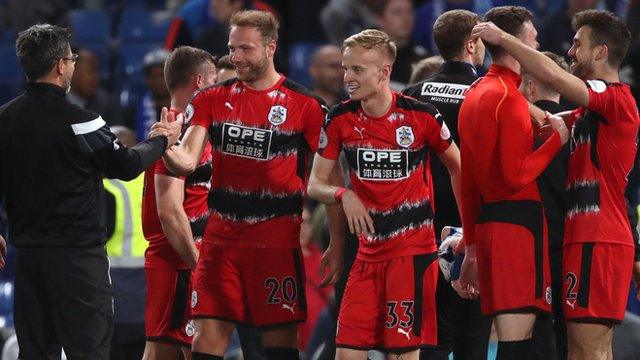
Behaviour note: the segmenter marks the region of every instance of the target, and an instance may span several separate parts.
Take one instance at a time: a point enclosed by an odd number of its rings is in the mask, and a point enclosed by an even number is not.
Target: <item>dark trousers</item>
[[[109,359],[109,350],[113,327],[113,305],[112,288],[109,278],[109,267],[104,245],[84,248],[74,247],[53,247],[17,248],[14,307],[14,322],[22,359],[59,359],[60,348],[63,347],[68,359]]]
[[[450,282],[446,281],[440,271],[436,293],[438,324],[438,343],[436,347],[425,348],[421,349],[420,359],[426,360],[437,359],[446,360],[452,351],[456,360],[486,360],[491,329],[492,319],[481,314],[480,300],[470,300],[461,298],[452,287]]]

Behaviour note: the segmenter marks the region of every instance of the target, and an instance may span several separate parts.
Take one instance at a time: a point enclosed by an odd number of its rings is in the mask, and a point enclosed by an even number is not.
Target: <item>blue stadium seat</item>
[[[308,68],[310,59],[314,52],[321,44],[314,42],[295,43],[291,46],[289,54],[289,77],[295,81],[307,87],[312,87],[312,80],[309,75]]]
[[[9,80],[14,81],[18,81],[22,79],[22,74],[17,57],[14,43],[0,43],[0,62],[3,64],[0,67],[0,79],[5,81]]]
[[[142,62],[145,55],[149,52],[154,49],[163,47],[163,44],[159,43],[123,43],[119,50],[117,70],[118,76],[123,78],[123,80],[134,80],[143,77],[142,70]]]
[[[171,20],[171,14],[165,11],[150,11],[144,8],[134,7],[127,8],[123,11],[118,33],[119,37],[123,44],[134,42],[164,42],[166,36],[168,31]]]
[[[110,37],[110,28],[109,17],[106,11],[97,9],[91,10],[74,10],[69,13],[69,18],[71,26],[73,30],[73,38],[76,43],[85,43],[89,42],[94,43],[101,43],[108,44]]]

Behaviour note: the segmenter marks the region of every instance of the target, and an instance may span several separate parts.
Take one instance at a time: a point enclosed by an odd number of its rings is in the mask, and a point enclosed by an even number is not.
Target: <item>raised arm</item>
[[[508,53],[516,59],[525,71],[556,90],[565,98],[571,102],[579,106],[588,106],[589,102],[589,92],[583,81],[579,78],[565,71],[552,60],[540,52],[526,45],[517,38],[503,31],[491,22],[483,22],[478,24],[473,29],[471,37],[478,36],[488,43],[502,47]]]
[[[75,135],[81,151],[89,155],[93,161],[107,178],[118,178],[124,180],[132,180],[161,157],[167,147],[177,141],[179,134],[179,124],[164,124],[160,130],[156,132],[148,139],[141,142],[130,148],[123,145],[119,142],[101,117],[97,116],[94,120],[71,124],[71,128]],[[167,112],[166,107],[162,112],[166,118]]]
[[[167,168],[174,173],[182,176],[186,176],[192,173],[196,168],[207,140],[207,131],[203,127],[195,125],[188,128],[180,145],[170,147],[164,155],[163,160]]]
[[[506,95],[496,111],[499,130],[499,137],[498,141],[502,171],[507,185],[515,191],[520,189],[537,178],[547,166],[568,138],[568,131],[565,126],[561,133],[556,132],[539,148],[533,152],[525,144],[530,141],[531,131],[531,124],[526,101],[522,97]],[[563,124],[557,124],[557,126],[564,126]]]

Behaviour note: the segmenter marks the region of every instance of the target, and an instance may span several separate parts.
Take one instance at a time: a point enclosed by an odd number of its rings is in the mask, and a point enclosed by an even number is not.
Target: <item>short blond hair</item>
[[[366,29],[345,39],[342,45],[342,49],[343,53],[346,48],[362,47],[366,49],[375,49],[380,51],[388,57],[391,61],[392,64],[395,60],[397,52],[397,47],[396,45],[385,32],[373,29]]]
[[[266,11],[250,10],[246,10],[235,13],[230,20],[230,27],[236,26],[237,27],[255,27],[261,34],[265,44],[272,40],[278,42],[278,34],[279,24],[274,15]]]

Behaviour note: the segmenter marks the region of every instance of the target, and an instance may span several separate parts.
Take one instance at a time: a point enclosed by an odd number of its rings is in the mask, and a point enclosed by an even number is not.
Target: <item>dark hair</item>
[[[607,45],[609,50],[608,61],[611,66],[618,68],[621,64],[627,53],[630,41],[630,33],[626,24],[619,18],[610,12],[597,10],[587,10],[576,13],[572,20],[572,26],[575,31],[584,26],[588,26],[591,30],[590,42],[592,46]]]
[[[436,45],[443,59],[450,61],[462,53],[465,43],[469,38],[473,28],[480,20],[478,15],[470,11],[461,9],[456,9],[444,13],[437,18],[433,26],[433,34]]]
[[[197,74],[204,71],[206,66],[211,65],[215,65],[215,58],[208,52],[197,48],[186,46],[180,46],[172,51],[165,62],[164,69],[165,80],[169,91],[171,92],[181,87],[188,85],[192,78]]]
[[[218,59],[217,64],[216,64],[218,69],[222,69],[235,70],[235,68],[231,62],[230,60],[230,56],[228,55],[224,55]]]
[[[57,61],[61,58],[67,56],[68,49],[70,45],[71,31],[72,30],[48,24],[37,24],[19,33],[15,43],[17,56],[21,66],[26,76],[29,81],[34,81],[39,79],[50,72]]]
[[[498,27],[504,31],[514,36],[519,36],[523,28],[524,21],[532,21],[533,17],[532,13],[527,9],[523,7],[513,6],[501,6],[493,8],[485,14],[484,21],[491,21]],[[491,44],[485,43],[485,47],[493,58],[503,55],[505,50],[497,46]]]
[[[265,44],[272,40],[277,42],[278,38],[278,34],[279,24],[274,15],[266,11],[250,10],[246,10],[235,13],[230,20],[230,27],[234,26],[239,27],[256,27],[262,36]]]

